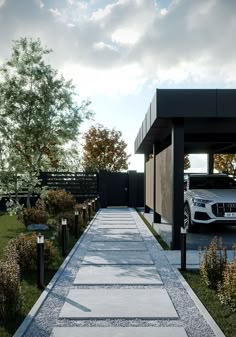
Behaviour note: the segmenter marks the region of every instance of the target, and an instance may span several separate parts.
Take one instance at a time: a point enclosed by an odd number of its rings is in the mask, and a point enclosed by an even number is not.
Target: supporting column
[[[207,162],[208,168],[208,174],[213,174],[214,168],[214,154],[212,153],[208,153],[208,164]]]
[[[146,164],[149,159],[149,155],[150,154],[146,153],[144,155],[144,213],[150,213],[150,209],[146,204],[146,173],[147,175],[146,168]]]
[[[154,184],[153,189],[153,223],[160,223],[161,221],[161,216],[160,214],[156,212],[156,163],[157,145],[155,144],[153,144],[153,186]]]
[[[181,237],[180,230],[184,223],[184,123],[183,119],[178,119],[173,121],[172,130],[172,183],[173,183],[172,187],[173,191],[172,198],[172,236],[171,249],[180,249],[181,245]]]

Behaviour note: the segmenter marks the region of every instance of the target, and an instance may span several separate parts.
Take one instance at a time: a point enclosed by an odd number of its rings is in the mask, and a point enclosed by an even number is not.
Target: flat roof
[[[182,119],[184,126],[185,153],[236,153],[236,89],[157,89],[152,101],[150,104],[135,141],[135,153],[152,153],[152,147],[154,143],[159,145],[159,149],[162,150],[171,144],[171,132],[173,123],[177,120]]]

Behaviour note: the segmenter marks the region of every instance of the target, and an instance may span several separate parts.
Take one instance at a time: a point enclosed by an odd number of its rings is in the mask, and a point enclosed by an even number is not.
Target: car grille
[[[227,212],[236,212],[236,203],[217,203],[212,205],[212,210],[213,214],[217,217],[224,217],[224,213]]]

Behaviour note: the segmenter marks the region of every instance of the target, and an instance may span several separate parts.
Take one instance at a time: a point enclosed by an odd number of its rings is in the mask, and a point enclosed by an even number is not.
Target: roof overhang
[[[153,144],[158,144],[160,150],[165,148],[171,144],[171,134],[172,126],[178,118],[183,120],[184,130],[185,153],[236,153],[236,89],[156,89],[156,92],[143,121],[135,141],[135,153],[152,153],[153,149]]]

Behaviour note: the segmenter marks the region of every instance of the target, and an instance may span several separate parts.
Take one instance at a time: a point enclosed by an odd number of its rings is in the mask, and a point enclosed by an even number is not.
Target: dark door
[[[128,175],[127,173],[113,172],[100,172],[99,175],[99,191],[100,199],[102,207],[113,206],[128,206],[129,186],[129,182]]]

